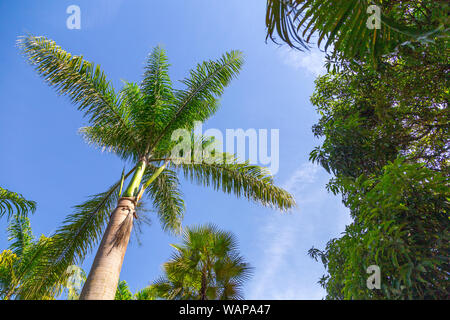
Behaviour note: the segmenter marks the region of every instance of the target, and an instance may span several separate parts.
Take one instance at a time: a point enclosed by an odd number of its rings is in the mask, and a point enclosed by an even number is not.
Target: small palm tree
[[[134,294],[132,294],[127,282],[123,280],[119,282],[116,292],[114,301],[115,300],[154,300],[158,299],[158,298],[155,291],[152,286],[149,286],[145,288],[140,290]]]
[[[0,254],[0,298],[7,300],[13,298],[20,299],[24,299],[22,287],[31,282],[36,275],[35,266],[44,262],[45,256],[43,253],[52,240],[42,235],[39,239],[35,239],[32,233],[31,225],[28,217],[15,213],[10,220],[7,232],[10,243],[9,247]],[[36,298],[48,300],[60,296],[65,289],[69,299],[75,298],[79,295],[73,282],[67,281],[65,282],[54,282],[46,294]],[[76,266],[71,266],[69,276],[75,272],[79,272],[83,273],[82,269]]]
[[[242,288],[244,281],[249,279],[251,268],[238,253],[236,240],[233,234],[220,230],[215,225],[186,228],[181,245],[172,245],[176,250],[171,260],[164,264],[165,275],[154,283],[151,287],[159,297],[167,299],[228,300],[242,299]]]
[[[173,131],[180,128],[192,131],[195,122],[207,120],[219,107],[218,100],[225,88],[238,73],[243,63],[242,54],[236,50],[226,53],[219,60],[203,62],[190,72],[190,76],[182,81],[185,89],[173,89],[169,76],[167,58],[163,49],[155,48],[148,58],[142,82],[138,84],[128,82],[118,94],[100,69],[80,56],[75,56],[63,50],[52,41],[45,38],[28,35],[18,39],[19,46],[28,60],[48,84],[56,89],[60,94],[68,96],[89,121],[91,125],[80,130],[88,142],[115,153],[124,160],[132,163],[132,168],[105,192],[96,195],[82,205],[76,206],[76,212],[67,217],[63,225],[54,235],[51,250],[47,251],[49,264],[42,266],[41,279],[29,284],[25,294],[30,298],[46,290],[46,283],[53,277],[61,277],[68,266],[80,261],[91,250],[102,235],[102,240],[81,295],[80,299],[113,299],[118,285],[120,271],[128,242],[138,203],[145,193],[150,199],[165,231],[180,232],[184,206],[180,192],[177,172],[182,170],[187,178],[195,182],[256,201],[264,205],[286,210],[296,204],[289,193],[274,185],[272,177],[267,169],[230,159],[229,155],[217,153],[215,157],[224,161],[180,161],[172,156],[171,150],[178,142],[171,139]],[[202,144],[209,140],[205,137],[193,137],[194,142]],[[128,185],[122,194],[123,182],[131,176]]]

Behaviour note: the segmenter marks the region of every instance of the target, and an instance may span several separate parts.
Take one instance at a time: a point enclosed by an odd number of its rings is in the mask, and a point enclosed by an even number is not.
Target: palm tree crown
[[[215,225],[198,226],[186,229],[183,234],[183,241],[181,245],[171,244],[175,251],[170,261],[164,264],[165,275],[156,281],[150,288],[160,297],[165,299],[224,300],[242,299],[242,285],[249,277],[251,273],[251,268],[239,254],[237,247],[237,241],[232,233],[219,230]]]

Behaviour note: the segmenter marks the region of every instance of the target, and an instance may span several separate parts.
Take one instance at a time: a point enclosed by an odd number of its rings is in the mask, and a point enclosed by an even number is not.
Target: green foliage
[[[26,282],[21,290],[25,299],[33,299],[45,295],[46,291],[51,289],[52,283],[59,282],[65,282],[70,275],[66,273],[67,268],[75,264],[81,264],[86,254],[92,250],[94,245],[100,240],[110,214],[116,206],[118,198],[118,190],[120,181],[111,187],[108,191],[91,197],[88,201],[80,205],[75,206],[75,212],[67,216],[61,227],[55,232],[50,241],[46,246],[43,258],[35,268],[35,273],[31,280]]]
[[[233,234],[219,230],[216,226],[212,225],[186,228],[183,234],[183,244],[171,246],[176,250],[170,261],[164,264],[165,275],[154,282],[150,289],[156,297],[164,299],[199,300],[234,300],[243,298],[241,290],[243,283],[250,277],[251,269],[238,252],[236,239]]]
[[[311,99],[321,116],[318,124],[313,127],[314,135],[324,138],[322,145],[311,152],[310,158],[335,175],[327,186],[330,192],[342,194],[344,204],[349,208],[353,220],[341,238],[332,239],[323,251],[313,248],[309,252],[311,256],[322,261],[327,271],[320,281],[330,299],[442,299],[448,297],[449,249],[448,161],[449,151],[448,96],[449,92],[447,40],[438,39],[433,43],[414,47],[401,47],[394,53],[384,56],[376,69],[368,63],[361,62],[357,65],[343,61],[339,63],[340,72],[331,72],[316,80],[316,90]],[[367,277],[366,268],[371,265],[379,265],[382,276],[382,290],[368,290],[366,284]]]
[[[329,299],[447,299],[449,289],[448,276],[450,269],[448,253],[450,248],[449,202],[448,177],[427,168],[420,164],[410,164],[399,159],[383,167],[382,174],[368,178],[362,176],[351,183],[344,184],[348,196],[346,203],[356,220],[346,228],[342,238],[331,240],[327,245],[325,252],[312,248],[309,253],[315,258],[321,257],[328,273],[320,282],[326,288]],[[381,290],[368,290],[365,280],[370,276],[365,272],[369,265],[379,265],[381,270]]]
[[[40,270],[40,266],[46,263],[46,251],[52,239],[42,236],[36,240],[33,236],[30,223],[27,217],[15,214],[12,218],[8,227],[8,240],[10,244],[8,249],[3,251],[0,255],[0,297],[4,299],[25,299],[29,297],[26,293],[26,289],[30,284],[35,282]],[[67,289],[69,299],[75,297],[77,293],[76,286],[65,278],[52,278],[47,281],[47,289],[42,295],[37,294],[32,297],[35,299],[44,299],[42,300],[54,299],[62,293],[62,290]]]
[[[166,169],[161,173],[160,173],[154,182],[150,184],[145,193],[152,199],[153,208],[157,210],[161,225],[164,230],[171,230],[177,233],[181,232],[181,222],[183,218],[185,207],[184,200],[183,200],[177,173],[170,169]],[[150,164],[147,168],[142,181],[144,185],[147,182],[157,169],[158,168]]]
[[[115,296],[115,299],[113,300],[132,300],[133,296],[126,281],[123,280],[119,282]]]
[[[154,300],[159,299],[153,286],[149,286],[142,289],[134,294],[132,294],[126,281],[123,280],[119,282],[116,293],[115,298],[115,300]]]
[[[26,200],[22,195],[0,187],[0,218],[6,214],[8,219],[16,213],[22,216],[26,216],[29,212],[33,213],[36,209],[36,204],[34,201]]]
[[[249,164],[248,162],[240,163],[232,156],[225,154],[219,154],[218,158],[227,159],[222,163],[210,163],[203,161],[196,163],[183,163],[180,165],[184,173],[185,177],[193,182],[220,190],[225,193],[232,193],[239,197],[243,196],[249,199],[268,207],[277,208],[281,210],[287,210],[291,208],[295,202],[294,197],[283,189],[274,185],[274,180],[268,169],[258,166]]]
[[[377,62],[382,55],[392,52],[397,46],[416,42],[423,43],[433,41],[435,37],[443,37],[448,39],[449,25],[448,21],[449,4],[445,1],[430,0],[422,1],[409,0],[395,1],[341,0],[268,0],[266,16],[267,37],[275,41],[277,36],[291,47],[301,50],[307,50],[316,37],[318,46],[322,45],[326,51],[328,47],[333,47],[332,58],[367,60]],[[381,10],[381,29],[369,29],[366,24],[370,16],[367,12],[368,6],[376,4]]]

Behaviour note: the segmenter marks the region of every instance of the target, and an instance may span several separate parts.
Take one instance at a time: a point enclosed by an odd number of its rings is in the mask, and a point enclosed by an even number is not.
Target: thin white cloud
[[[325,185],[330,176],[316,165],[309,163],[304,163],[296,170],[292,174],[282,186],[295,196],[299,208],[290,214],[282,215],[276,213],[261,220],[261,227],[257,234],[260,254],[255,266],[255,274],[249,289],[248,299],[319,299],[325,296],[325,291],[316,283],[324,271],[321,264],[307,256],[307,250],[313,246],[321,246],[329,239],[338,235],[350,221],[347,209],[341,204],[340,199],[329,194],[325,189]]]
[[[287,65],[296,69],[301,69],[305,70],[313,75],[317,77],[317,76],[325,74],[326,70],[324,66],[325,60],[325,54],[316,48],[312,48],[308,51],[301,51],[294,49],[292,49],[286,46],[281,46],[278,50],[280,56],[283,62]]]

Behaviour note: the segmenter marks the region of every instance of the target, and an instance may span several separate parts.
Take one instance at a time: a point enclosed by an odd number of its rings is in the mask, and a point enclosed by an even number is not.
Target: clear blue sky
[[[241,253],[256,270],[245,288],[245,297],[249,299],[321,299],[325,294],[317,283],[324,267],[307,256],[307,250],[313,246],[323,248],[329,238],[338,236],[350,219],[347,211],[338,198],[326,193],[325,185],[330,176],[321,168],[308,163],[309,152],[320,142],[312,136],[311,127],[319,118],[309,100],[314,88],[314,78],[322,71],[322,54],[315,50],[308,53],[294,52],[265,41],[265,0],[182,0],[160,1],[138,0],[128,1],[118,0],[24,1],[0,1],[0,33],[2,41],[0,53],[0,94],[2,98],[0,110],[0,186],[19,192],[38,203],[38,209],[31,219],[34,235],[51,234],[71,211],[73,206],[82,202],[91,194],[102,192],[120,177],[123,164],[118,158],[87,145],[76,131],[87,123],[66,97],[60,97],[37,76],[15,47],[16,38],[26,32],[49,37],[73,54],[83,54],[86,59],[100,64],[116,88],[120,88],[122,80],[140,82],[146,56],[154,46],[161,44],[165,47],[172,65],[170,72],[173,82],[185,77],[189,69],[202,60],[218,58],[225,50],[238,49],[244,51],[246,62],[240,75],[224,93],[221,110],[205,124],[203,128],[234,129],[280,129],[280,167],[275,181],[293,193],[298,203],[298,208],[287,214],[263,208],[253,203],[182,181],[182,189],[187,208],[184,225],[213,223],[226,230],[234,232],[239,240]],[[140,247],[133,238],[125,257],[121,278],[127,281],[133,291],[144,287],[161,274],[161,264],[171,256],[169,244],[179,240],[162,232],[157,219],[153,219],[153,225],[144,228]],[[81,7],[81,30],[66,29],[66,9],[71,3]],[[0,249],[6,248],[6,222],[4,218],[0,222]],[[87,256],[83,268],[88,272],[93,258],[93,254]]]

